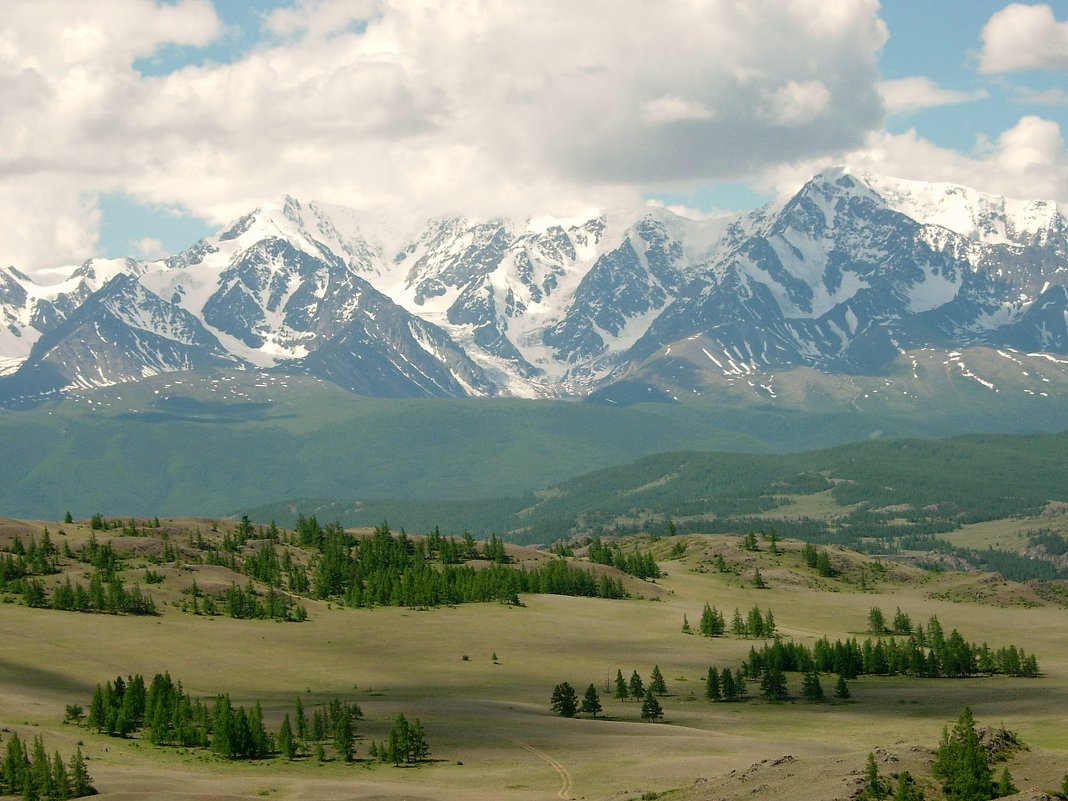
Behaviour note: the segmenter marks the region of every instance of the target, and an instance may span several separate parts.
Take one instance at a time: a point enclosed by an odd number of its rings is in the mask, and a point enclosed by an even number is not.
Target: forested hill
[[[445,502],[363,501],[359,502],[296,500],[247,511],[256,519],[274,519],[287,524],[297,511],[352,525],[364,525],[385,519],[416,532],[437,525],[450,530],[469,530],[478,537],[494,531],[515,542],[551,542],[574,533],[626,532],[641,529],[666,531],[669,521],[680,531],[731,531],[774,524],[783,533],[821,541],[855,542],[860,536],[903,536],[953,530],[963,524],[1041,512],[1050,502],[1068,502],[1068,432],[1030,435],[970,435],[944,440],[909,439],[851,444],[830,449],[783,455],[677,452],[649,456],[621,466],[599,470],[522,498]]]

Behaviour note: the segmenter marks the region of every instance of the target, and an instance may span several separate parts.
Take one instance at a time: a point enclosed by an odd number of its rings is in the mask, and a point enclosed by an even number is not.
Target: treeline
[[[486,546],[498,549],[497,557],[484,567],[444,562],[440,555],[455,553],[460,544],[443,537],[413,540],[402,531],[395,537],[386,523],[376,527],[372,535],[361,538],[350,536],[338,525],[323,527],[313,518],[300,518],[296,531],[299,545],[319,551],[311,582],[313,595],[319,599],[340,598],[350,606],[363,607],[379,605],[425,607],[472,602],[501,601],[519,604],[518,593],[541,593],[622,599],[626,594],[621,581],[604,575],[598,579],[592,571],[576,567],[561,559],[555,559],[537,568],[519,569],[503,564],[503,543],[491,541]]]
[[[931,617],[926,633],[919,624],[907,638],[869,638],[860,643],[854,638],[832,642],[825,638],[818,640],[811,649],[803,644],[777,639],[759,649],[752,647],[742,668],[749,677],[756,678],[769,668],[781,671],[836,673],[850,680],[860,675],[907,675],[925,677],[958,677],[999,674],[1023,677],[1035,677],[1039,675],[1038,659],[1013,645],[992,650],[986,643],[979,645],[968,642],[955,629],[946,637],[937,618]]]
[[[59,801],[96,794],[80,745],[66,763],[58,751],[50,758],[40,736],[35,737],[32,748],[28,749],[16,733],[12,733],[4,750],[4,755],[0,765],[0,795],[20,795],[24,799],[45,799]]]

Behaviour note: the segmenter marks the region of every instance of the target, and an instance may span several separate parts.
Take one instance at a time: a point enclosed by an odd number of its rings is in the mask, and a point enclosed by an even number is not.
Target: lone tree
[[[575,691],[571,685],[566,681],[555,686],[551,699],[551,709],[559,715],[565,717],[569,718],[574,716],[578,709],[578,703]]]
[[[641,708],[641,719],[647,721],[652,721],[663,717],[663,711],[661,706],[650,688],[646,693]]]
[[[834,692],[835,697],[842,700],[850,698],[851,694],[845,679],[843,675],[839,675]]]
[[[975,729],[974,719],[970,709],[965,707],[952,730],[944,729],[940,745],[936,751],[931,770],[933,775],[941,781],[947,799],[951,801],[987,801],[993,797],[994,784],[987,754]]]
[[[597,691],[594,685],[591,683],[586,690],[582,702],[580,711],[584,714],[588,714],[595,718],[602,708]]]

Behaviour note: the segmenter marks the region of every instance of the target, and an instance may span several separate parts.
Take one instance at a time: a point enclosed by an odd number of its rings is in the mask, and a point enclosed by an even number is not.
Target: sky
[[[977,0],[581,0],[92,0],[4,0],[0,5],[0,215],[0,262],[40,276],[96,256],[155,259],[181,250],[239,216],[288,195],[404,218],[444,214],[513,217],[577,217],[606,208],[661,204],[693,217],[750,209],[793,190],[824,167],[839,164],[901,178],[959,183],[999,195],[1068,201],[1068,1],[1012,3]]]

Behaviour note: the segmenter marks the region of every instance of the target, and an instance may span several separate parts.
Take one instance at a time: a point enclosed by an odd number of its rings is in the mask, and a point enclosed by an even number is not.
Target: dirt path
[[[559,775],[561,782],[561,786],[557,796],[568,801],[572,798],[571,793],[573,780],[569,771],[560,763],[544,752],[528,744],[518,740],[512,740],[516,743],[537,756],[553,768]]]

